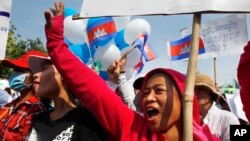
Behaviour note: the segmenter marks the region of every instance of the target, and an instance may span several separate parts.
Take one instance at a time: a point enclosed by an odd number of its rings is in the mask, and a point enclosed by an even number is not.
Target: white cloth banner
[[[166,14],[179,14],[184,13],[205,12],[218,11],[223,12],[221,11],[234,12],[250,12],[250,0],[84,0],[82,6],[80,14],[81,17],[85,17],[108,16],[117,16],[138,15],[142,15],[159,14],[157,15]]]
[[[242,119],[248,122],[247,117],[246,119],[245,112],[243,110],[243,106],[240,95],[239,90],[240,89],[236,89],[236,92],[233,94],[225,94],[226,96],[227,101],[230,109],[232,113],[236,115],[237,117]]]
[[[205,53],[200,55],[199,54],[199,59],[204,59],[222,56],[241,54],[243,51],[243,47],[247,44],[248,40],[247,31],[247,23],[246,14],[234,14],[236,15],[231,15],[223,18],[212,21],[206,23],[201,25],[201,37],[203,40],[205,47]],[[188,28],[184,29],[180,32],[182,32],[182,36],[186,36],[192,33],[191,27]]]
[[[0,0],[0,60],[3,60],[5,57],[6,47],[8,35],[10,20],[10,12],[11,8],[12,0]]]

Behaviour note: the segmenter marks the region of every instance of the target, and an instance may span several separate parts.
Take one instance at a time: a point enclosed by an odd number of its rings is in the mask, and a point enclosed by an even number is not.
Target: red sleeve
[[[248,42],[248,43],[244,48],[244,53],[241,55],[240,60],[238,67],[237,75],[240,86],[240,93],[243,106],[243,110],[245,111],[246,116],[249,122],[250,120],[250,42]]]
[[[45,29],[47,40],[47,46],[48,52],[54,64],[62,76],[69,87],[74,93],[95,116],[100,123],[105,128],[119,138],[121,134],[121,130],[124,128],[131,129],[133,120],[135,113],[127,107],[115,93],[106,85],[105,81],[100,78],[97,74],[90,69],[74,55],[72,53],[68,48],[67,44],[64,42],[63,29],[63,24],[64,16],[57,16],[53,18],[52,23],[52,27],[49,29]]]

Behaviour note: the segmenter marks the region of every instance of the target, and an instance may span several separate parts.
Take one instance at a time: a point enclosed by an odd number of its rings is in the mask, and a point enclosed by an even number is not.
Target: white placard
[[[10,20],[10,12],[11,8],[12,0],[1,0],[0,3],[0,60],[3,60],[5,57],[6,47],[8,35]]]
[[[235,93],[233,94],[225,94],[226,96],[227,101],[230,109],[232,113],[236,115],[237,117],[242,119],[248,122],[247,117],[246,119],[245,112],[243,110],[243,106],[240,95],[239,90],[240,89],[236,89]]]
[[[113,16],[118,16],[137,15],[166,14],[173,14],[190,13],[199,12],[218,11],[223,12],[221,11],[234,12],[250,12],[250,7],[249,9],[250,1],[248,0],[84,0],[81,9],[80,16],[84,17]]]
[[[201,25],[201,37],[203,40],[205,47],[205,53],[200,55],[199,56],[200,59],[204,59],[222,56],[241,54],[243,51],[243,47],[247,44],[248,40],[247,31],[247,23],[246,14],[234,14],[236,15],[231,15],[223,18],[211,21]],[[189,28],[183,29],[181,31],[183,36],[189,35],[192,31],[190,26]]]

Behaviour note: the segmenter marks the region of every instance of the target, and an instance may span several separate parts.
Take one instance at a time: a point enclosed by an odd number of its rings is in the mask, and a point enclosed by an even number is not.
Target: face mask
[[[27,75],[27,73],[20,72],[14,71],[11,75],[9,79],[9,82],[10,88],[18,92],[22,91],[28,88],[28,87],[24,82],[25,79]]]

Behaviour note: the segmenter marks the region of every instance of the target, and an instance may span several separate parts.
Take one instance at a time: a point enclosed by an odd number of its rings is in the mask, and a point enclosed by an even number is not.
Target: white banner
[[[236,15],[231,15],[224,18],[219,19],[212,21],[206,23],[201,25],[201,34],[200,34],[203,40],[205,47],[205,53],[200,55],[199,56],[200,59],[204,59],[216,57],[220,56],[224,56],[240,54],[243,52],[243,47],[247,44],[248,40],[247,29],[247,23],[246,14],[234,14]],[[182,36],[185,36],[191,34],[191,28],[192,27],[181,30],[182,34]]]
[[[83,3],[80,14],[81,17],[85,17],[108,16],[116,16],[139,15],[144,15],[159,14],[157,15],[166,14],[179,14],[184,13],[205,12],[220,11],[220,12],[224,11],[231,12],[250,12],[250,0],[84,0]]]
[[[236,115],[237,117],[242,119],[248,122],[247,117],[246,119],[245,112],[243,110],[243,106],[240,95],[239,89],[236,89],[235,93],[233,94],[225,94],[226,98],[227,101],[230,109],[232,113]]]
[[[6,47],[8,35],[10,20],[10,12],[11,8],[12,0],[0,0],[0,60],[3,60],[5,57]]]

